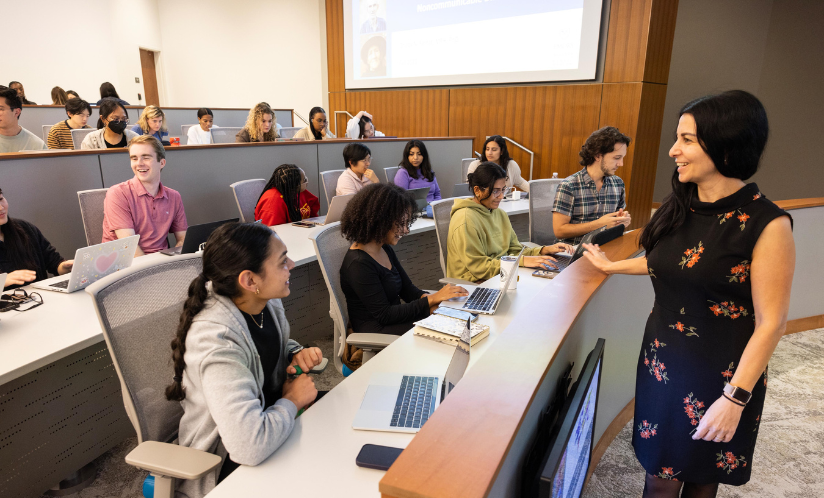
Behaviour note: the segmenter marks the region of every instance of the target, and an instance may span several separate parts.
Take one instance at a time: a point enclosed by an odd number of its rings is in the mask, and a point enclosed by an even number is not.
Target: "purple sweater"
[[[412,178],[406,170],[401,166],[394,177],[394,183],[401,188],[408,190],[429,187],[429,192],[427,196],[427,202],[430,202],[442,199],[440,190],[436,179],[433,175],[433,181],[427,181],[424,177],[416,178]]]

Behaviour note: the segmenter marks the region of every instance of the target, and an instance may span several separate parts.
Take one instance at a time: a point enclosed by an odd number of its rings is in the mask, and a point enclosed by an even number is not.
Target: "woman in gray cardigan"
[[[173,383],[166,390],[167,399],[180,402],[184,411],[179,428],[179,444],[220,455],[224,460],[222,466],[199,480],[180,482],[176,495],[192,498],[202,497],[239,465],[257,465],[274,452],[290,435],[298,411],[315,401],[317,392],[312,379],[304,374],[290,381],[286,376],[297,373],[296,365],[305,373],[322,361],[322,354],[318,348],[302,348],[296,341],[289,339],[289,325],[280,299],[289,295],[289,276],[294,264],[287,256],[285,244],[264,225],[230,223],[220,227],[209,237],[203,256],[203,272],[190,285],[177,333],[172,345],[175,375]]]

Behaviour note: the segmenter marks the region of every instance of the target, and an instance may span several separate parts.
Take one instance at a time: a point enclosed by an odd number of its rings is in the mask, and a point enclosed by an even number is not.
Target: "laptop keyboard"
[[[551,266],[555,266],[558,272],[568,267],[572,260],[572,257],[559,255],[557,256],[552,256],[558,261],[551,263]]]
[[[66,279],[49,285],[52,287],[60,288],[64,289],[67,289],[70,280]]]
[[[422,427],[434,410],[437,392],[437,377],[409,376],[404,375],[402,380],[390,425],[392,427],[417,428]]]
[[[488,288],[478,287],[472,293],[467,300],[463,307],[465,309],[484,311],[491,311],[501,290]]]

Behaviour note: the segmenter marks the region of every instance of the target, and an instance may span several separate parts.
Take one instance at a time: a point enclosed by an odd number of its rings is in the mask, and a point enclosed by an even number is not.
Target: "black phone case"
[[[356,458],[356,464],[361,467],[386,471],[394,462],[404,449],[370,444],[365,444]]]

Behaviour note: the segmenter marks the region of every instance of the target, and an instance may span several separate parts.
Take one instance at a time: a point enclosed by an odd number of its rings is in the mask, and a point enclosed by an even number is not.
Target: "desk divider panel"
[[[41,130],[43,125],[54,125],[69,118],[68,117],[63,106],[24,106],[19,119],[19,125],[40,137]],[[92,107],[92,113],[86,125],[96,129],[98,117],[98,107]],[[130,117],[134,113],[130,112]]]

